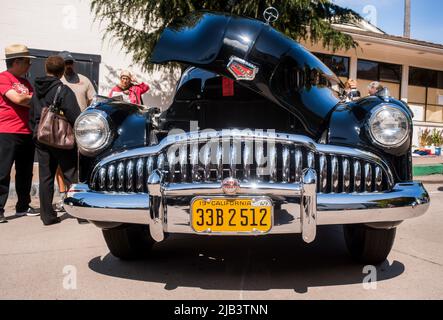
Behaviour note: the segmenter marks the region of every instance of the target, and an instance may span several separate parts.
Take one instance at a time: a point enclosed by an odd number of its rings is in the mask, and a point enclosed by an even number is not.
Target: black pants
[[[52,220],[57,217],[56,213],[53,209],[52,204],[54,193],[54,180],[58,166],[60,166],[67,187],[76,181],[77,172],[77,153],[76,149],[70,150],[57,149],[37,143],[36,144],[39,166],[39,186],[40,208],[41,218],[44,223],[48,223]]]
[[[0,133],[0,214],[4,214],[4,208],[8,199],[10,183],[10,176],[12,167],[15,161],[15,169],[16,173],[15,180],[15,186],[18,199],[16,206],[16,212],[23,212],[27,210],[31,201],[30,194],[32,183],[34,156],[34,145],[31,134],[24,134]]]

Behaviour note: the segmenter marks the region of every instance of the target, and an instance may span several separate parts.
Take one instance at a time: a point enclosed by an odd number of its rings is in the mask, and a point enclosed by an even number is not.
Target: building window
[[[332,55],[325,54],[321,53],[314,53],[321,61],[339,77],[349,78],[349,71],[350,59],[347,57]]]
[[[375,81],[399,83],[401,82],[402,66],[400,65],[384,63],[365,60],[360,60],[359,58],[358,62],[357,73],[357,77],[360,79],[370,80]]]
[[[439,71],[419,68],[415,67],[410,67],[409,74],[409,86],[408,90],[409,94],[408,100],[410,105],[416,109],[421,108],[423,116],[416,120],[421,121],[443,123],[443,71]]]
[[[368,86],[371,82],[376,81],[380,82],[383,86],[388,88],[392,96],[399,99],[401,90],[402,66],[400,65],[386,63],[359,59],[358,61],[357,68],[358,88],[362,95],[366,94],[368,91]]]

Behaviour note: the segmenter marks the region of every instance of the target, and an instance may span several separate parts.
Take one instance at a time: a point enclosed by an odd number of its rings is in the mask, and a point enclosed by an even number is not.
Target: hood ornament
[[[263,16],[265,20],[267,25],[274,22],[278,20],[279,16],[279,14],[278,10],[274,7],[269,7],[264,11]]]

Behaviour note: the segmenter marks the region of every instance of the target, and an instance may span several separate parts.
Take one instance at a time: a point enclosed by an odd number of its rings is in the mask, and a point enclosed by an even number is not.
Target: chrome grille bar
[[[296,182],[301,181],[302,177],[303,163],[303,154],[302,152],[298,147],[295,152],[294,161],[295,159],[295,180]],[[308,162],[309,164],[309,159]]]
[[[320,185],[320,192],[322,192],[323,193],[327,191],[327,160],[325,155],[321,154],[319,160],[319,165]]]
[[[112,164],[108,166],[108,171],[107,176],[108,180],[108,184],[107,186],[108,190],[113,190],[115,185],[115,165],[112,165]]]
[[[124,191],[124,164],[121,162],[120,162],[117,167],[117,190],[120,191]]]
[[[351,178],[350,163],[348,159],[344,159],[343,162],[343,192],[345,193],[349,193],[350,191],[350,182]]]
[[[339,163],[337,157],[333,156],[331,162],[332,190],[333,193],[338,193],[339,191]]]
[[[132,160],[129,160],[126,167],[126,176],[127,180],[126,187],[127,191],[132,192],[133,192],[133,188],[134,164]]]
[[[371,192],[372,190],[372,168],[370,164],[368,163],[366,163],[364,168],[365,172],[365,191],[367,192]]]
[[[136,191],[139,192],[143,192],[144,178],[143,171],[144,167],[144,163],[145,159],[143,158],[139,158],[136,165]]]
[[[282,181],[283,183],[287,183],[290,182],[290,151],[288,147],[286,146],[283,147],[282,158]]]
[[[362,183],[361,174],[361,166],[360,161],[356,160],[354,162],[354,192],[360,192],[361,190],[361,181]]]

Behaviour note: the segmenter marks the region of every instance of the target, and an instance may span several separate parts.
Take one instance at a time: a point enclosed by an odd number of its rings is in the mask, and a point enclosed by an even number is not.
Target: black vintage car
[[[72,186],[65,201],[65,208],[72,216],[89,220],[103,230],[103,235],[112,254],[124,260],[147,255],[155,242],[163,241],[168,234],[179,233],[212,236],[228,235],[259,236],[278,234],[300,234],[306,243],[314,242],[318,225],[343,225],[346,242],[352,256],[362,262],[376,264],[385,260],[392,247],[397,227],[403,220],[420,216],[426,212],[430,199],[422,184],[412,180],[411,140],[412,136],[412,113],[406,104],[389,96],[386,91],[354,102],[344,102],[341,82],[324,64],[300,45],[277,31],[268,24],[257,20],[210,12],[198,12],[175,22],[166,29],[157,44],[152,57],[152,63],[180,62],[184,69],[171,106],[161,113],[157,108],[139,106],[109,99],[94,103],[76,121],[75,132],[80,154],[80,183]]]

